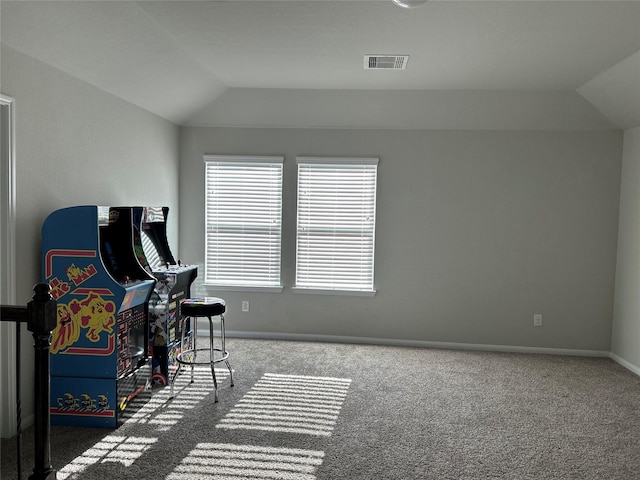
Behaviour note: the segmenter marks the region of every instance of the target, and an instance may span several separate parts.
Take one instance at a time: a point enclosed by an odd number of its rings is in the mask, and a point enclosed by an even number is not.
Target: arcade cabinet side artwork
[[[108,207],[80,206],[57,210],[48,216],[42,226],[43,278],[50,285],[52,294],[58,305],[58,325],[52,334],[51,355],[51,389],[50,408],[52,424],[74,426],[115,428],[123,421],[128,404],[148,388],[151,374],[146,340],[148,305],[154,282],[139,265],[134,264],[125,252],[133,250],[131,229],[124,228],[118,213]]]

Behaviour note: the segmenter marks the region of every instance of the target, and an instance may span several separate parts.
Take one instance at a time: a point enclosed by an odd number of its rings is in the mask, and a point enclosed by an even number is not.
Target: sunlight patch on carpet
[[[236,429],[246,429],[328,436],[332,433],[351,382],[351,379],[277,374],[266,373],[254,386],[217,424],[215,428]]]
[[[287,448],[266,447],[217,443],[199,443],[173,472],[167,476],[165,480],[224,480],[252,479],[259,480],[315,480],[317,468],[321,465],[324,455],[322,451]]]
[[[182,370],[175,386],[175,399],[170,399],[170,387],[168,386],[154,393],[150,400],[129,418],[126,423],[150,424],[156,426],[158,431],[166,431],[179,422],[183,417],[185,412],[193,408],[214,391],[210,367],[194,367],[194,384],[190,383],[190,372],[188,368]],[[215,369],[217,379],[224,379],[228,377],[229,373],[228,369]]]
[[[107,435],[106,437],[57,472],[57,480],[67,480],[81,479],[83,471],[92,465],[100,463],[119,463],[126,467],[130,466],[147,450],[159,440],[155,438],[139,437],[116,435]]]

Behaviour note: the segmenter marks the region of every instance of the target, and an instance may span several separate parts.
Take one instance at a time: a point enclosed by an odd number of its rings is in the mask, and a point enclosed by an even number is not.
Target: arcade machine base
[[[115,429],[136,413],[151,397],[151,364],[148,360],[145,365],[141,366],[132,373],[117,380],[96,378],[62,377],[56,377],[52,384],[51,399],[58,407],[50,407],[51,425],[77,426],[82,427],[99,427]]]

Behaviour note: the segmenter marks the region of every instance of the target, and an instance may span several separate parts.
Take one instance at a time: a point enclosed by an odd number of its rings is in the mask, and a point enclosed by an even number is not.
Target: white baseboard
[[[609,357],[616,362],[637,375],[640,376],[640,367],[637,366],[627,361],[621,357],[617,355],[610,351],[609,356]]]
[[[277,333],[227,331],[225,336],[239,338],[306,341],[363,344],[431,348],[465,350],[545,354],[593,357],[610,357],[610,351],[592,350],[566,349],[539,347],[459,343],[441,342],[395,339],[386,339],[365,337],[323,335]]]

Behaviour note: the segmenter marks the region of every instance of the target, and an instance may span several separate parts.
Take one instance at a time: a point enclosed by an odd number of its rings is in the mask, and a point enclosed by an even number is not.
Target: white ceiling
[[[407,96],[407,92],[461,91],[468,92],[579,92],[616,123],[617,117],[616,101],[628,110],[618,127],[640,122],[640,80],[640,31],[640,1],[480,1],[433,1],[414,9],[401,9],[388,0],[191,1],[2,1],[0,38],[6,46],[51,65],[178,124],[206,123],[202,112],[211,111],[212,102],[233,92],[239,98],[238,89],[293,91],[385,91]],[[381,71],[363,69],[364,54],[409,54],[407,70]],[[612,83],[623,85],[625,98],[638,94],[638,104],[616,98],[613,103],[600,93]]]

